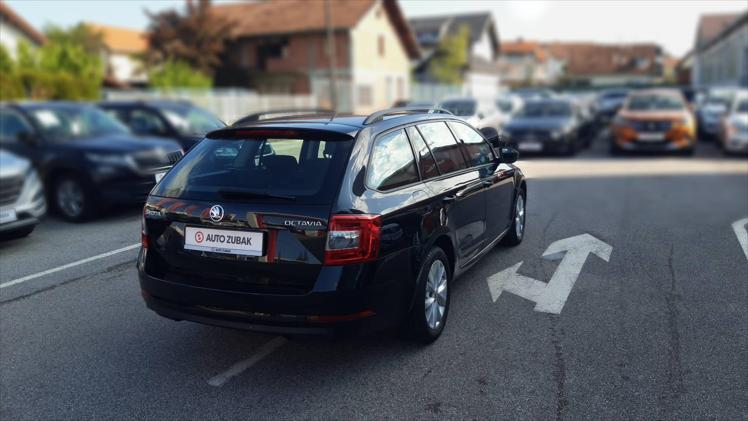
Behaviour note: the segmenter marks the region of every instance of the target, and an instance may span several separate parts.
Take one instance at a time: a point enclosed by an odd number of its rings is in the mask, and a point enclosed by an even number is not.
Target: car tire
[[[52,194],[52,202],[57,213],[63,218],[71,222],[83,222],[94,217],[97,210],[95,196],[92,188],[89,183],[79,176],[70,174],[60,176],[55,182]]]
[[[451,280],[452,276],[448,258],[442,249],[434,246],[427,254],[420,269],[414,295],[414,302],[407,320],[406,326],[410,337],[424,343],[434,342],[441,334],[446,324],[449,311]]]
[[[517,191],[517,197],[515,198],[514,209],[512,216],[512,223],[507,233],[501,241],[502,245],[513,247],[519,245],[522,241],[524,237],[526,226],[526,194],[521,187]]]

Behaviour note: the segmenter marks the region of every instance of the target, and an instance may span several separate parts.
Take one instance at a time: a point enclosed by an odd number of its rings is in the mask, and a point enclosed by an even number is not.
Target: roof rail
[[[363,124],[366,125],[381,121],[387,116],[405,115],[412,114],[434,114],[438,113],[452,115],[454,115],[447,110],[440,107],[433,106],[429,107],[419,106],[408,106],[404,107],[396,107],[378,111],[371,114],[364,120]]]
[[[299,109],[292,109],[274,110],[250,114],[239,119],[230,125],[232,126],[236,126],[273,118],[278,118],[305,115],[333,115],[334,111],[330,109],[316,108],[311,108],[305,109],[301,108]]]

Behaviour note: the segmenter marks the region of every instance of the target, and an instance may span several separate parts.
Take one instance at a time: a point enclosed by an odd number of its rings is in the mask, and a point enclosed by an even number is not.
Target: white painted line
[[[285,338],[279,336],[262,345],[255,353],[245,360],[240,361],[233,365],[226,371],[215,376],[208,380],[208,384],[215,387],[220,387],[232,378],[247,370],[287,342]]]
[[[0,284],[0,289],[12,286],[41,277],[64,270],[98,260],[120,253],[138,248],[142,244],[138,243],[118,249],[83,259],[70,263],[54,268],[26,276],[9,281]]]
[[[735,233],[743,251],[748,260],[748,218],[744,218],[733,223],[732,227]]]

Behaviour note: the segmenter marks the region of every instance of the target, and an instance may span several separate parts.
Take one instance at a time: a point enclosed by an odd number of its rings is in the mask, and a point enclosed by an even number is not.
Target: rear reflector
[[[363,262],[373,260],[378,257],[380,245],[381,217],[377,215],[332,215],[330,220],[325,250],[325,265],[337,265]]]

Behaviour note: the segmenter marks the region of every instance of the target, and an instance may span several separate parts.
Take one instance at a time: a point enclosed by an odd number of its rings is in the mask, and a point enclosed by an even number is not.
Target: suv
[[[521,171],[513,165],[519,153],[506,147],[496,152],[480,132],[442,109],[404,108],[378,112],[368,116],[280,118],[211,132],[178,162],[154,188],[144,208],[138,269],[142,293],[148,307],[166,318],[283,334],[335,334],[374,329],[405,323],[416,337],[431,342],[441,334],[449,311],[451,283],[501,241],[511,246],[521,243],[525,227],[526,182]],[[498,143],[496,130],[488,130],[492,141]],[[272,145],[273,155],[264,154],[265,145]]]
[[[36,171],[28,160],[17,156],[0,148],[0,238],[18,238],[28,236],[34,229],[46,211],[46,203],[42,186]]]
[[[46,191],[49,205],[67,220],[78,222],[89,219],[107,205],[131,204],[142,204],[159,176],[183,155],[179,145],[169,139],[149,138],[136,138],[126,127],[96,107],[80,103],[68,102],[41,102],[33,103],[0,105],[0,147],[30,161],[38,171]]]

